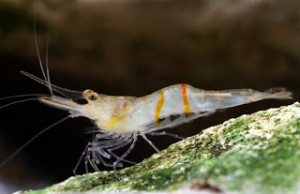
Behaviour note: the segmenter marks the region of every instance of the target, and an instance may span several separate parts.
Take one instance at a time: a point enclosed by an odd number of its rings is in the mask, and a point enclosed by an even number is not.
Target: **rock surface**
[[[300,187],[300,103],[297,102],[289,106],[281,107],[258,112],[250,115],[244,115],[234,119],[229,120],[220,125],[208,128],[199,134],[188,138],[172,145],[158,154],[154,154],[149,158],[134,166],[115,172],[99,172],[73,177],[61,183],[49,187],[43,190],[24,192],[30,193],[73,192],[93,192],[97,193],[101,192],[122,193],[147,191],[151,192],[182,193],[193,193],[197,191],[219,193],[297,193]]]

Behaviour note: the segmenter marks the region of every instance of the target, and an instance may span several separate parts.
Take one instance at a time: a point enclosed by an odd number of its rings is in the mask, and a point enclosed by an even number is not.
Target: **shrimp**
[[[136,163],[125,159],[133,149],[139,136],[143,138],[157,153],[159,150],[147,137],[147,135],[168,135],[177,138],[182,139],[182,137],[161,130],[179,125],[193,120],[197,118],[210,115],[218,110],[225,109],[266,99],[291,99],[292,93],[283,88],[273,88],[263,92],[256,91],[251,89],[235,89],[219,91],[210,91],[196,88],[187,84],[178,84],[169,86],[161,89],[148,95],[140,97],[128,96],[113,96],[107,95],[88,89],[81,92],[60,87],[51,83],[50,78],[48,64],[48,55],[46,50],[46,63],[45,68],[42,63],[39,52],[37,41],[35,35],[35,41],[39,63],[44,79],[41,79],[25,71],[21,71],[22,74],[43,85],[49,88],[50,94],[42,94],[22,95],[12,96],[12,98],[27,97],[32,97],[3,105],[0,109],[10,105],[30,100],[37,100],[42,103],[52,107],[66,111],[69,113],[66,117],[47,127],[27,142],[3,162],[0,165],[2,166],[35,139],[40,135],[56,125],[70,118],[81,117],[85,117],[91,120],[95,125],[94,136],[91,142],[87,144],[80,158],[75,167],[74,174],[83,158],[86,172],[89,172],[89,166],[98,171],[99,164],[115,169],[123,166],[123,163],[135,164]],[[126,151],[119,157],[114,151],[124,147],[128,147]],[[76,101],[83,98],[87,103],[81,104]],[[106,162],[113,159],[112,163]]]
[[[51,91],[51,95],[43,95],[36,98],[42,103],[69,112],[67,118],[86,117],[92,121],[96,127],[94,138],[87,146],[84,150],[86,171],[88,172],[88,164],[90,164],[94,170],[99,170],[97,166],[100,163],[104,165],[115,169],[122,166],[121,162],[134,163],[125,159],[135,146],[138,136],[141,136],[155,151],[159,152],[159,149],[148,139],[146,135],[169,135],[178,138],[182,138],[177,135],[165,132],[156,132],[163,129],[173,127],[200,117],[207,116],[221,109],[225,109],[266,99],[291,99],[292,93],[283,88],[273,88],[264,92],[261,92],[250,89],[237,89],[218,91],[210,91],[199,89],[187,84],[178,84],[163,88],[151,94],[142,97],[124,96],[112,96],[98,93],[89,89],[82,92],[65,89],[50,83],[48,77],[45,81],[37,77],[26,72],[22,71],[21,73],[39,83],[49,87]],[[113,151],[126,146],[130,146],[121,156],[117,156]],[[68,96],[76,95],[78,99],[85,99],[87,104],[80,104]],[[112,159],[116,160],[111,164],[107,163],[104,159]],[[61,94],[62,96],[55,95],[54,92]],[[79,164],[77,163],[75,170]],[[66,120],[65,117],[62,121]]]

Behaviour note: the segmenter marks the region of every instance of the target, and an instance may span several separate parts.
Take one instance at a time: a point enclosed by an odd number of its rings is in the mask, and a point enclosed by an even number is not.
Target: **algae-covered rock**
[[[235,193],[297,193],[300,184],[300,103],[294,103],[293,105],[261,111],[250,115],[244,115],[235,119],[231,119],[220,125],[208,128],[199,134],[188,138],[172,145],[158,154],[154,154],[149,158],[134,166],[115,172],[97,172],[80,176],[72,177],[63,182],[38,191],[28,191],[28,193],[75,192],[94,191],[92,192],[124,191],[160,191],[173,192],[177,190],[193,192],[191,191],[207,189],[214,192]]]

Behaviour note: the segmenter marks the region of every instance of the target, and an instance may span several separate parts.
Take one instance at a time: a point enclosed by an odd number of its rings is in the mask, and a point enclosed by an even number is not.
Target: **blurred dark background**
[[[219,90],[237,88],[251,88],[263,91],[273,87],[286,87],[294,93],[295,100],[285,101],[269,100],[233,108],[169,130],[168,131],[187,137],[193,135],[210,126],[219,124],[231,118],[261,110],[290,104],[300,99],[300,11],[300,2],[296,0],[279,1],[257,0],[225,0],[221,1],[201,0],[113,0],[109,1],[59,0],[35,0],[15,1],[1,0],[0,5],[0,96],[30,93],[49,93],[46,88],[21,75],[18,71],[23,70],[41,77],[34,42],[34,17],[37,25],[37,37],[42,57],[45,59],[47,34],[49,34],[49,63],[52,82],[63,87],[76,90],[92,89],[101,93],[113,95],[127,95],[142,96],[174,83],[187,83],[199,88],[211,90]],[[88,119],[76,118],[59,125],[42,135],[0,170],[0,193],[7,193],[21,189],[37,189],[63,180],[72,175],[72,171],[91,135],[86,133],[86,128],[93,126]],[[0,110],[1,125],[0,130],[0,160],[3,160],[34,135],[47,126],[65,116],[66,112],[53,109],[36,102],[26,102]],[[128,158],[138,162],[155,152],[141,140]],[[151,139],[161,150],[177,140],[168,137],[156,137]],[[13,101],[1,101],[1,105]],[[78,173],[84,173],[81,165]]]

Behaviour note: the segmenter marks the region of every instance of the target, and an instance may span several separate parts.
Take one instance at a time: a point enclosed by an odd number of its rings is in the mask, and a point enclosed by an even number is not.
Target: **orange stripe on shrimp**
[[[184,111],[186,115],[188,115],[192,113],[190,107],[189,100],[187,94],[186,84],[181,84],[182,93],[183,99]]]
[[[165,98],[164,91],[162,90],[160,90],[160,97],[157,103],[156,107],[155,118],[155,122],[158,127],[159,125],[159,123],[160,113],[165,100]]]

